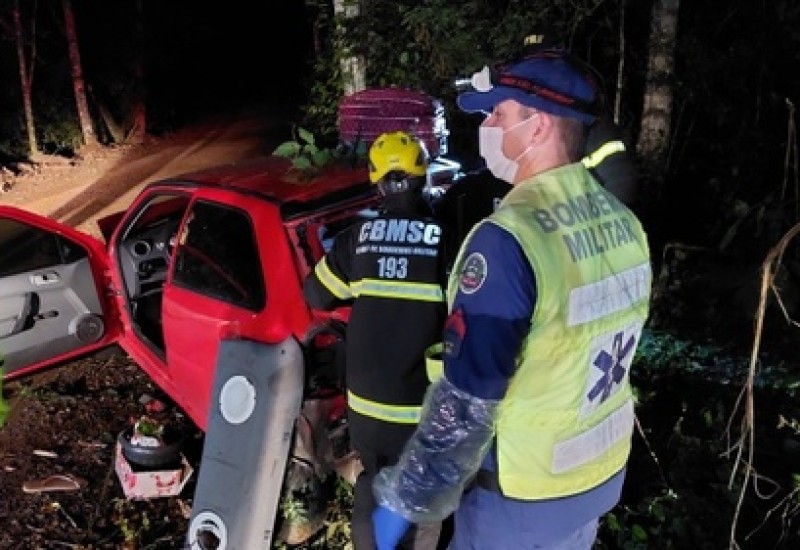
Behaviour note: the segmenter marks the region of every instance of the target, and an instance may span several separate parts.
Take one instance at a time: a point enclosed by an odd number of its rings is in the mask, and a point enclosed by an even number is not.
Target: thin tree
[[[136,0],[135,6],[136,10],[134,33],[133,72],[134,80],[134,91],[132,103],[132,124],[128,140],[138,144],[144,140],[146,133],[146,99],[147,93],[145,81],[145,72],[144,51],[145,45],[143,0]]]
[[[651,187],[643,190],[652,199],[656,199],[660,196],[661,188],[669,167],[669,151],[673,95],[674,55],[677,39],[680,0],[655,0],[652,7],[650,27],[647,75],[640,130],[637,145],[637,152]]]
[[[14,32],[18,61],[24,116],[26,125],[29,157],[32,161],[38,156],[39,150],[36,135],[32,103],[32,88],[35,53],[35,24],[36,2],[34,2],[31,20],[30,45],[30,54],[26,56],[25,47],[26,42],[23,27],[19,0],[15,0],[12,13],[14,28]]]
[[[89,111],[86,90],[82,69],[74,13],[71,0],[62,0],[65,22],[65,29],[68,47],[72,78],[79,120],[84,146],[91,147],[97,146],[98,142]]]

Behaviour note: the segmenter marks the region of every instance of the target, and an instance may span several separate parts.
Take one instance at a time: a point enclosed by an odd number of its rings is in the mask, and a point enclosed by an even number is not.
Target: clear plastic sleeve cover
[[[413,523],[441,521],[456,509],[465,486],[474,476],[491,444],[494,433],[494,420],[499,401],[479,399],[461,390],[442,377],[430,386],[420,422],[414,435],[406,445],[397,465],[383,469],[374,480],[374,491],[377,501],[382,505],[398,513]]]

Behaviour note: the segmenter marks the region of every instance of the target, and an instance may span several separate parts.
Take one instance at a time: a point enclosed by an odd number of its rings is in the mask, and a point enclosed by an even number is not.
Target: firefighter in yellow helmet
[[[374,142],[370,148],[368,161],[370,181],[380,186],[395,181],[425,182],[423,178],[426,174],[429,162],[427,153],[418,139],[403,131],[381,134]]]
[[[364,468],[356,483],[352,519],[352,536],[356,550],[375,549],[371,515],[375,507],[372,486],[373,477],[381,467],[395,464],[404,444],[416,426],[420,415],[420,406],[429,383],[425,370],[424,351],[440,339],[446,311],[443,290],[444,268],[440,259],[441,231],[423,194],[429,160],[423,144],[409,133],[399,131],[380,135],[372,144],[369,153],[370,181],[377,185],[384,199],[378,216],[358,222],[337,236],[332,246],[304,283],[304,296],[311,307],[328,310],[343,305],[352,305],[346,336],[346,381],[348,400],[348,421],[352,445],[359,454]],[[401,548],[436,549],[441,524],[437,523],[416,525],[401,541]]]

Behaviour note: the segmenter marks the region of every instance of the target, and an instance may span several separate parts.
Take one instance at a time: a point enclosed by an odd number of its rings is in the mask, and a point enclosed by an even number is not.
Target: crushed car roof
[[[353,163],[339,162],[328,165],[315,174],[293,168],[290,160],[282,157],[269,156],[265,158],[225,165],[177,176],[151,184],[156,185],[167,183],[174,184],[195,184],[226,187],[260,195],[279,203],[312,201],[329,195],[337,191],[361,185],[370,187],[367,169],[362,163],[354,166]]]

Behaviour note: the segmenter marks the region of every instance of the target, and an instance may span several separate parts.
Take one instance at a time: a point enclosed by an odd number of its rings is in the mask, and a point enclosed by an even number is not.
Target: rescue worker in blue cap
[[[428,388],[418,426],[406,445],[396,465],[381,469],[372,486],[379,506],[373,516],[378,549],[391,550],[411,523],[437,521],[454,512],[454,530],[449,549],[590,549],[595,541],[600,517],[614,507],[621,495],[632,438],[634,414],[629,371],[649,309],[652,276],[647,236],[633,211],[600,185],[579,159],[586,125],[593,122],[594,87],[561,53],[549,50],[478,72],[472,77],[473,90],[459,95],[458,104],[464,111],[489,113],[479,129],[480,152],[492,174],[514,185],[496,211],[473,228],[458,253],[447,288],[448,316],[444,330],[443,375]]]
[[[588,125],[582,151],[582,162],[600,184],[610,191],[626,205],[637,211],[638,205],[638,180],[635,165],[620,128],[614,123],[600,93],[598,82],[594,82],[597,92],[592,109],[598,115],[595,121]],[[495,210],[504,196],[512,187],[510,183],[496,177],[485,166],[462,175],[440,198],[433,203],[436,217],[446,229],[447,244],[444,248],[448,267],[453,263],[455,253],[472,227]],[[562,50],[565,59],[594,81],[595,71],[575,57],[566,52],[563,46],[543,42],[541,34],[526,38],[527,50],[529,54],[545,50]],[[461,79],[457,81],[457,87],[471,87],[471,82]],[[536,42],[528,41],[535,36]]]

